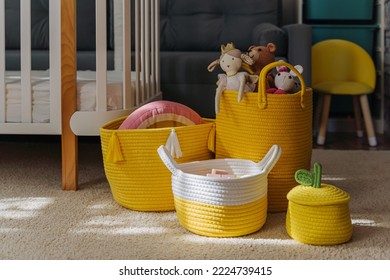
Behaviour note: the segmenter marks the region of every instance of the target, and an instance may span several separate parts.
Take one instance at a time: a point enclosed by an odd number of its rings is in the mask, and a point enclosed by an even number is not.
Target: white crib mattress
[[[32,102],[32,120],[36,123],[40,123],[49,122],[50,118],[50,83],[48,71],[31,71]],[[20,72],[16,71],[6,71],[6,122],[21,122],[21,87]],[[96,81],[95,76],[96,72],[92,71],[77,71],[77,111],[96,111]],[[117,71],[107,71],[107,110],[118,110],[123,108],[122,95],[122,73]],[[132,84],[134,89],[135,83],[133,79]]]

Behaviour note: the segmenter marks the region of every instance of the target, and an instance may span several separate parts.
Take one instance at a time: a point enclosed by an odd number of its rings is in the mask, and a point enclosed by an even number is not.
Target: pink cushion
[[[204,121],[200,116],[200,115],[190,108],[182,104],[170,101],[155,101],[144,105],[137,109],[129,115],[118,129],[135,129],[158,128],[164,127],[202,124]]]

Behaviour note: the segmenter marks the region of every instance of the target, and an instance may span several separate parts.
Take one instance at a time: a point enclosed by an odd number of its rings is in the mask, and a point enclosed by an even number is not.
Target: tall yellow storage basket
[[[172,128],[133,129],[123,130],[117,130],[126,117],[122,117],[106,124],[100,130],[102,152],[105,171],[114,199],[121,205],[132,210],[147,211],[167,211],[174,210],[173,197],[171,187],[170,173],[161,161],[157,152],[158,147],[165,144],[169,136],[172,132]],[[209,159],[213,158],[214,154],[208,149],[208,141],[210,134],[214,133],[214,121],[208,121],[204,124],[176,127],[174,129],[180,144],[182,156],[176,160],[181,163],[185,162]]]
[[[294,178],[295,171],[302,168],[310,168],[312,149],[312,88],[306,88],[302,76],[292,65],[279,61],[267,65],[260,74],[258,92],[245,93],[241,102],[237,103],[237,91],[225,90],[220,101],[220,111],[216,117],[216,158],[237,158],[248,159],[256,162],[263,157],[273,144],[279,145],[284,152],[269,175],[268,190],[268,211],[273,212],[287,211],[288,202],[286,195],[296,184]],[[292,70],[299,78],[301,85],[301,91],[293,94],[266,94],[265,83],[267,72],[278,66],[285,66]]]

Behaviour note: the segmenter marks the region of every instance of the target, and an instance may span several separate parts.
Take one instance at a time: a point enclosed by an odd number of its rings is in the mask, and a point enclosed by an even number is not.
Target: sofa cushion
[[[288,39],[287,32],[281,28],[270,23],[261,23],[254,28],[253,33],[253,41],[256,45],[260,45],[265,46],[271,42],[276,45],[276,49],[275,56],[283,56],[287,54],[288,44]]]
[[[77,50],[95,50],[95,0],[78,0],[76,9],[77,11]],[[30,3],[31,5],[32,50],[45,50],[49,49],[49,0],[35,0]],[[10,0],[6,0],[5,3],[6,49],[20,49],[20,1]],[[107,19],[108,23],[107,42],[107,46],[109,50],[113,50],[114,46],[113,29],[113,20],[112,15],[113,5],[112,0],[107,0]]]
[[[210,63],[216,59],[219,58],[220,52],[203,52],[197,51],[189,52],[191,51],[183,52],[179,51],[175,52],[169,51],[164,51],[160,53],[161,65],[161,80],[165,83],[174,83],[181,84],[179,83],[190,84],[200,83],[207,84],[216,84],[218,72],[219,73],[223,71],[218,66],[213,73],[208,72],[207,68]]]
[[[278,7],[279,1],[271,0],[261,1],[261,5],[258,0],[223,0],[225,1],[215,0],[202,1],[194,0],[160,0],[161,28],[161,50],[182,51],[219,51],[221,44],[225,44],[229,42],[234,42],[235,46],[240,49],[245,50],[252,44],[252,30],[260,23],[267,22],[277,25],[279,21]]]

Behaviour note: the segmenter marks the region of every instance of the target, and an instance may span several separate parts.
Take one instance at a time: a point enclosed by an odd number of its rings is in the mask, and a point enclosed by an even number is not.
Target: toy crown
[[[224,54],[232,50],[236,49],[233,43],[228,43],[226,46],[222,44],[221,47],[221,54]]]

